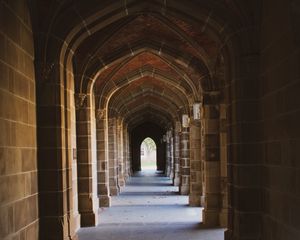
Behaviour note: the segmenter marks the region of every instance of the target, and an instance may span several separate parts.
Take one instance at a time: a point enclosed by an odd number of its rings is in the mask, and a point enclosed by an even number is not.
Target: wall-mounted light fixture
[[[193,119],[196,120],[200,120],[201,115],[200,112],[201,103],[194,103],[193,106]]]
[[[188,115],[187,114],[183,114],[182,117],[182,127],[186,128],[189,127],[189,122],[190,120]]]

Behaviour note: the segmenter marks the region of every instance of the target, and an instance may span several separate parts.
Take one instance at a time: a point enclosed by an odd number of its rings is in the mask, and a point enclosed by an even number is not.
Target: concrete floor
[[[151,171],[145,171],[137,174],[128,181],[126,187],[122,190],[120,195],[112,198],[112,207],[99,209],[99,225],[96,227],[79,229],[79,240],[119,240],[123,239],[130,240],[220,240],[224,240],[224,229],[206,229],[201,226],[201,212],[202,208],[192,207],[188,207],[188,197],[178,195],[178,187],[171,186],[171,180],[158,173]]]

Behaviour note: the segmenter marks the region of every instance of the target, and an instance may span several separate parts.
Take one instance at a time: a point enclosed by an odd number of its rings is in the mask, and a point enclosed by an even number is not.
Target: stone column
[[[220,181],[221,179],[220,186],[221,201],[220,222],[220,226],[225,228],[226,226],[227,228],[228,210],[228,193],[227,186],[228,182],[227,171],[227,117],[226,110],[227,112],[226,105],[221,103],[220,108]]]
[[[129,143],[128,140],[128,134],[127,130],[126,125],[123,125],[123,154],[124,170],[124,179],[125,181],[129,178],[130,174],[129,168],[130,164],[127,162],[129,161],[128,154]]]
[[[132,150],[130,146],[132,141],[131,138],[131,137],[128,131],[127,132],[127,145],[126,143],[127,149],[127,170],[129,177],[132,176],[132,161],[131,163]]]
[[[170,143],[170,176],[169,174],[170,179],[173,179],[174,177],[174,143],[173,130],[170,130],[170,141],[169,139]]]
[[[109,173],[107,146],[108,145],[107,140],[107,126],[106,115],[105,110],[100,110],[100,108],[97,112],[97,165],[98,187],[98,193],[99,203],[100,207],[108,207],[111,205],[111,201],[109,189]]]
[[[93,226],[97,225],[98,219],[97,212],[99,204],[97,196],[97,187],[96,160],[96,152],[95,119],[95,112],[93,108],[93,96],[87,94],[86,99],[86,105],[82,106],[82,107],[77,104],[76,117],[77,146],[78,174],[78,208],[81,215],[81,226]]]
[[[265,180],[270,180],[268,171],[264,172],[266,169],[265,160],[267,156],[268,147],[262,140],[262,134],[265,129],[266,125],[262,125],[261,113],[262,113],[260,98],[257,97],[261,89],[261,82],[263,79],[257,78],[257,72],[260,68],[260,56],[247,54],[240,60],[242,69],[238,69],[242,74],[241,78],[235,80],[230,87],[232,95],[228,108],[229,117],[228,132],[228,165],[228,229],[225,233],[225,240],[237,239],[242,240],[250,239],[253,240],[266,239],[262,232],[262,226],[269,220],[261,215],[264,205],[263,201],[267,201],[266,210],[270,209],[269,203],[271,196],[264,191],[269,187],[263,185]],[[284,202],[280,200],[272,206],[277,214],[280,208],[283,215],[287,217]],[[277,137],[276,132],[280,128],[272,121],[274,116],[270,115],[270,133]],[[269,107],[278,114],[272,96],[269,104],[263,110],[268,111]],[[272,158],[280,157],[280,145],[276,145],[272,146],[279,154],[271,155]],[[272,219],[272,225],[277,233],[277,229],[276,219]],[[295,239],[287,234],[281,239]],[[281,234],[277,234],[271,237],[275,240]],[[274,177],[278,183],[278,176],[277,171]],[[276,197],[279,192],[276,188]],[[265,231],[270,231],[271,227]],[[274,142],[266,142],[269,144]]]
[[[179,186],[180,184],[180,129],[181,131],[180,127],[181,123],[180,122],[176,122],[176,126],[174,133],[174,173],[173,182],[174,186]]]
[[[77,144],[76,140],[77,136],[76,129],[76,107],[74,95],[74,87],[75,89],[73,78],[73,74],[69,74],[69,80],[67,84],[66,96],[67,102],[66,107],[68,114],[66,114],[66,123],[67,121],[66,128],[67,133],[66,136],[66,147],[68,150],[67,158],[69,162],[70,170],[69,168],[70,173],[68,177],[69,177],[72,182],[72,187],[70,190],[72,196],[72,201],[70,201],[70,214],[73,208],[73,219],[72,214],[69,220],[70,224],[69,228],[70,232],[69,236],[76,236],[76,232],[80,227],[80,215],[78,209],[78,177],[77,154]],[[76,237],[73,238],[76,239]]]
[[[108,121],[108,150],[109,170],[109,182],[110,194],[113,196],[118,195],[119,191],[118,182],[118,167],[117,156],[116,141],[117,119],[113,117],[110,117]]]
[[[118,118],[117,130],[116,135],[117,133],[117,154],[118,172],[118,187],[120,188],[124,186],[125,186],[124,171],[124,157],[123,153],[124,149],[123,136],[123,125],[121,120],[119,119]]]
[[[172,164],[171,161],[171,148],[170,135],[168,130],[166,133],[166,176],[168,176],[169,177],[171,173]]]
[[[201,135],[200,120],[191,120],[190,125],[190,165],[191,163],[190,172],[190,184],[189,205],[192,206],[201,206],[202,186],[202,181],[201,160]]]
[[[181,134],[180,137],[180,180],[179,191],[181,195],[187,195],[189,194],[190,174],[190,158],[189,139],[189,128],[182,128]]]
[[[71,111],[71,106],[61,102],[65,97],[70,99],[69,94],[60,84],[50,83],[37,84],[38,99],[39,99],[37,108],[38,130],[38,185],[35,185],[33,181],[31,187],[34,192],[38,186],[39,192],[39,199],[35,203],[32,199],[33,206],[39,204],[39,227],[41,239],[53,240],[58,238],[58,240],[75,238],[75,232],[76,222],[79,218],[76,208],[73,213],[73,206],[72,169],[73,159],[76,155],[71,148],[72,145],[70,139],[71,116],[69,115]],[[16,210],[28,211],[28,207],[23,207]],[[35,138],[30,132],[29,139]],[[32,144],[29,140],[27,145]],[[17,217],[22,218],[24,214]],[[57,98],[52,97],[57,94]],[[52,117],[54,121],[49,121]],[[55,75],[52,79],[56,79]],[[25,197],[23,201],[25,204]]]
[[[220,200],[220,150],[219,123],[219,114],[218,105],[214,104],[214,96],[204,96],[204,104],[202,108],[203,117],[201,121],[202,133],[201,140],[202,138],[202,147],[203,171],[203,180],[204,184],[203,191],[203,201],[202,203],[204,207],[203,214],[203,221],[204,225],[210,227],[215,226],[219,226]]]

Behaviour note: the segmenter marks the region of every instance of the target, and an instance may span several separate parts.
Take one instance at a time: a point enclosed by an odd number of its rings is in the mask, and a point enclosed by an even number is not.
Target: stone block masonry
[[[0,6],[0,239],[38,239],[39,222],[38,219],[38,192],[37,155],[36,122],[36,107],[35,103],[36,99],[35,90],[33,38],[32,29],[30,21],[29,11],[26,5],[23,1],[1,1]]]

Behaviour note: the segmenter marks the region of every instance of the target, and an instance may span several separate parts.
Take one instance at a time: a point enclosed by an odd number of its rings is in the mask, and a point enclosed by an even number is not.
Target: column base
[[[125,186],[125,180],[123,179],[119,180],[118,183],[120,188]]]
[[[60,238],[59,236],[59,238],[56,236],[47,236],[42,238],[42,239],[47,240],[79,240],[78,235],[76,234],[72,236],[63,236]]]
[[[80,228],[80,225],[81,217],[78,211],[77,214],[73,216],[73,220],[71,219],[70,219],[72,222],[71,227],[72,225],[74,235]]]
[[[233,240],[232,235],[232,231],[230,230],[226,230],[224,233],[224,240]]]
[[[216,227],[220,225],[219,220],[219,211],[217,210],[209,210],[203,209],[202,213],[203,219],[203,225],[206,227]]]
[[[63,239],[66,240],[79,240],[78,236],[76,233],[75,235],[71,237],[72,236],[69,236]]]
[[[180,181],[179,177],[174,177],[173,182],[174,186],[179,186],[180,185]]]
[[[92,212],[83,212],[85,213],[80,213],[81,217],[81,227],[87,227],[96,226],[98,223],[98,217],[96,213]]]
[[[194,195],[190,194],[189,197],[189,206],[195,207],[199,207],[203,206],[201,204],[201,197],[200,195],[192,194]]]
[[[180,195],[188,195],[189,193],[189,185],[182,185],[180,186],[179,187],[179,191]]]
[[[99,197],[99,206],[102,207],[110,207],[111,205],[111,197],[107,195],[101,195],[97,196]]]
[[[111,187],[110,190],[110,195],[113,196],[117,196],[119,193],[119,188],[115,187]]]
[[[228,224],[228,211],[227,209],[223,209],[220,213],[219,215],[219,219],[220,225],[221,227],[226,228]]]

